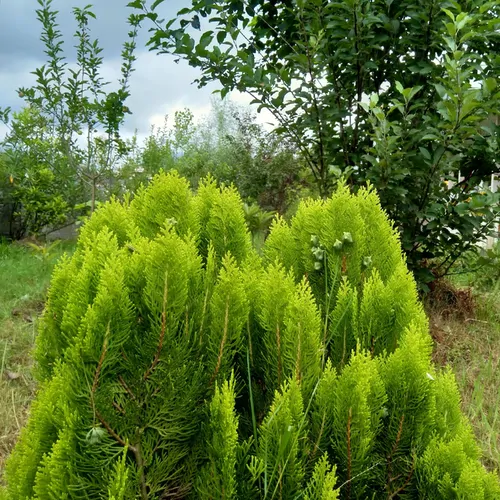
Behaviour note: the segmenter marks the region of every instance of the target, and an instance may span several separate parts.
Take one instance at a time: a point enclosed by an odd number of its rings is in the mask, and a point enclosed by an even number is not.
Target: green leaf
[[[440,84],[435,83],[434,86],[437,92],[441,99],[445,99],[447,95],[447,92],[444,86]]]
[[[155,0],[152,4],[150,8],[151,10],[155,10],[157,6],[158,6],[164,2],[164,0]]]
[[[486,88],[489,93],[493,92],[497,87],[497,82],[496,78],[491,77],[487,77],[483,82],[484,87]]]
[[[461,12],[456,18],[457,31],[463,29],[466,25],[470,23],[472,19],[467,13],[463,12]]]
[[[142,0],[136,0],[129,2],[127,5],[127,7],[138,9],[141,9],[141,11],[143,7],[143,3]]]
[[[461,216],[462,216],[467,212],[469,211],[469,205],[466,203],[460,203],[455,206],[455,212],[456,212]]]
[[[199,45],[204,49],[212,42],[213,38],[213,31],[209,31],[203,33],[200,39]]]
[[[438,146],[434,152],[433,159],[433,164],[436,165],[440,162],[445,152],[445,149],[442,145]]]
[[[430,153],[427,149],[423,147],[419,147],[420,152],[421,152],[425,159],[431,161],[431,157],[432,158]]]
[[[444,8],[442,10],[454,23],[455,21],[455,17],[453,13],[449,10]]]
[[[422,88],[422,86],[411,87],[410,92],[408,98],[408,102],[412,100],[415,96]]]
[[[224,41],[227,35],[227,32],[225,31],[218,31],[217,36],[217,40],[219,44],[222,44]]]
[[[440,139],[439,136],[438,136],[434,134],[425,134],[422,138],[422,140],[438,140]]]
[[[370,112],[370,108],[369,104],[362,102],[358,102],[359,106],[366,112]]]
[[[452,38],[444,36],[443,39],[451,52],[457,51],[456,50],[457,48],[455,40]],[[453,34],[452,36],[454,36]],[[454,30],[454,27],[453,28]]]

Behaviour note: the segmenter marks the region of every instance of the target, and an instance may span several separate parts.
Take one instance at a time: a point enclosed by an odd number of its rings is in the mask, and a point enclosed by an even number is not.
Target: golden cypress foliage
[[[237,498],[237,480],[236,473],[238,442],[238,418],[235,408],[235,380],[232,374],[227,382],[223,382],[222,387],[216,386],[209,410],[209,421],[206,432],[207,445],[206,449],[207,457],[207,464],[203,467],[196,484],[198,498],[205,499],[219,498],[224,499]]]
[[[290,223],[276,217],[260,257],[252,248],[240,197],[233,187],[220,186],[211,178],[202,181],[196,194],[177,173],[161,173],[128,204],[113,200],[99,208],[82,228],[75,255],[62,259],[55,270],[34,353],[40,389],[32,407],[30,418],[7,464],[2,500],[100,499],[119,500],[173,499],[312,500],[401,498],[414,499],[500,499],[499,477],[485,470],[469,424],[460,410],[460,398],[452,372],[436,370],[431,361],[432,341],[412,276],[408,273],[395,230],[381,209],[375,192],[369,187],[354,195],[344,185],[328,200],[304,200]]]

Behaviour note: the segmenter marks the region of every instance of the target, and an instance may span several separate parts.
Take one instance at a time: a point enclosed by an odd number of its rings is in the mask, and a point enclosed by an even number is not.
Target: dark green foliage
[[[10,124],[9,132],[3,142],[2,152],[0,156],[0,200],[3,218],[9,225],[3,228],[5,235],[16,240],[27,234],[39,235],[46,226],[55,227],[64,223],[69,212],[68,200],[63,196],[64,182],[54,168],[50,168],[48,161],[51,156],[50,143],[47,132],[48,120],[35,108],[27,108],[13,115],[13,120]]]
[[[483,469],[470,426],[462,414],[456,384],[450,371],[440,373],[431,365],[431,342],[424,313],[418,302],[415,284],[405,267],[397,238],[371,189],[352,196],[344,186],[329,200],[302,203],[290,224],[276,220],[261,257],[252,248],[240,198],[233,188],[221,188],[207,178],[195,195],[176,173],[161,174],[129,205],[112,201],[100,207],[84,226],[74,257],[62,260],[55,272],[35,351],[40,388],[27,425],[6,467],[6,500],[107,498],[117,500],[175,498],[318,500],[381,498],[500,498],[499,478]]]

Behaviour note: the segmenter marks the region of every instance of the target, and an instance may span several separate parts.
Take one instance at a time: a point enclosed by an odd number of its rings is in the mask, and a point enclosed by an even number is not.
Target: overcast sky
[[[130,136],[137,130],[140,138],[146,136],[152,124],[162,125],[165,114],[171,115],[177,110],[189,107],[197,119],[209,111],[212,91],[217,88],[216,84],[199,90],[192,81],[199,76],[198,70],[180,61],[177,65],[171,55],[157,55],[147,50],[146,46],[148,25],[144,24],[138,44],[136,70],[132,75],[130,83],[131,96],[127,103],[132,113],[127,118],[123,131],[125,136]],[[29,73],[45,62],[44,47],[39,39],[41,26],[36,18],[37,0],[0,0],[0,108],[10,107],[14,110],[19,110],[23,104],[16,91],[19,87],[30,86],[36,78]],[[102,72],[107,81],[116,81],[120,75],[120,54],[129,29],[127,18],[132,10],[126,7],[128,0],[94,0],[93,9],[97,17],[90,26],[92,36],[98,39],[103,51],[104,62]],[[72,13],[72,7],[83,7],[92,0],[53,0],[53,7],[59,11],[59,23],[65,38],[66,55],[70,64],[75,58],[72,37],[76,28]],[[191,0],[166,0],[161,7],[162,16],[168,18],[174,15],[180,8],[191,5]],[[233,94],[230,99],[244,103],[250,102],[246,96]],[[0,139],[5,133],[5,127],[0,124]],[[265,122],[270,118],[261,116],[258,121]]]

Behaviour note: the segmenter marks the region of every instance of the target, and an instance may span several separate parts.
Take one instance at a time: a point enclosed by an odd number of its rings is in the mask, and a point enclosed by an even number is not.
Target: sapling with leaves
[[[240,197],[233,188],[218,186],[213,179],[206,179],[195,193],[177,173],[160,174],[131,202],[111,201],[101,206],[83,226],[74,256],[62,259],[54,273],[35,349],[36,371],[40,386],[28,423],[7,463],[3,498],[10,500],[68,498],[158,499],[165,498],[354,500],[367,498],[500,499],[499,477],[485,470],[469,423],[461,411],[458,391],[452,373],[434,368],[431,359],[432,342],[413,278],[406,268],[397,235],[371,188],[352,194],[344,185],[328,200],[303,201],[291,223],[276,218],[261,255],[252,247]]]
[[[77,26],[75,34],[76,63],[74,67],[68,63],[68,56],[63,43],[63,34],[57,22],[58,13],[54,8],[51,0],[38,0],[37,18],[42,27],[41,40],[45,47],[47,62],[33,72],[37,80],[33,86],[19,89],[18,94],[30,109],[44,120],[44,142],[45,150],[29,158],[33,169],[39,165],[53,173],[61,198],[72,206],[80,202],[89,202],[90,210],[94,210],[101,190],[106,190],[106,183],[114,176],[113,169],[119,159],[123,157],[127,149],[126,144],[120,136],[120,128],[129,110],[125,102],[129,96],[129,81],[135,59],[136,39],[140,20],[132,18],[128,41],[123,44],[121,73],[116,90],[110,92],[102,74],[103,55],[99,42],[91,38],[90,21],[96,18],[90,5],[83,8],[74,7],[73,13]],[[10,125],[8,113],[4,113],[5,123],[11,127],[5,143],[8,152],[15,156],[19,148],[30,147],[31,134],[19,135],[17,124],[19,117],[14,116],[14,121]]]

